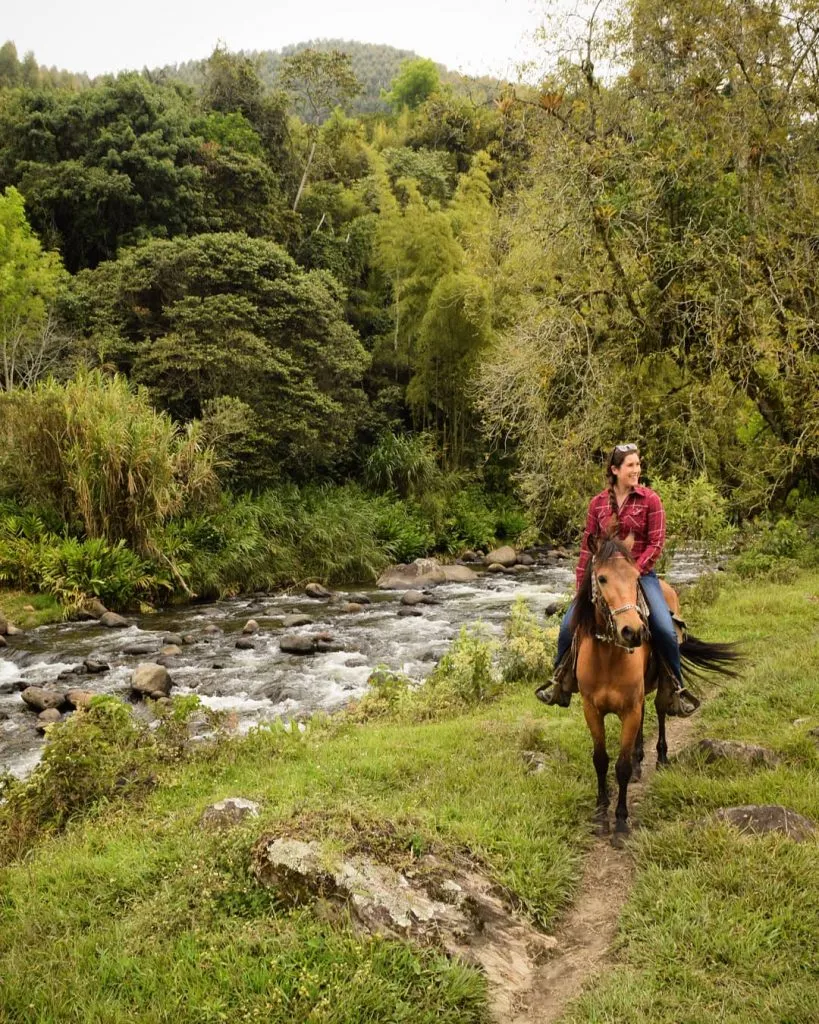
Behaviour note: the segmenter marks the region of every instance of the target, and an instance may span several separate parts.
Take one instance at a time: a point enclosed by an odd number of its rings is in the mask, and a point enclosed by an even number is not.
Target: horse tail
[[[689,634],[680,646],[680,653],[681,659],[687,670],[700,677],[704,672],[716,672],[725,676],[734,677],[738,676],[738,671],[731,666],[742,661],[742,656],[735,643],[717,642],[707,642]]]

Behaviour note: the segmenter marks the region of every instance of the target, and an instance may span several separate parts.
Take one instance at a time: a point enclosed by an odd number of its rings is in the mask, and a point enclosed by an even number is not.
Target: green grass
[[[426,850],[468,852],[544,927],[550,928],[574,896],[586,848],[595,790],[587,735],[576,700],[568,713],[540,708],[526,685],[462,715],[421,723],[316,721],[302,734],[267,728],[162,773],[161,783],[141,805],[102,805],[0,872],[0,1020],[27,1024],[246,1021],[383,1022],[478,1022],[486,1020],[486,987],[478,972],[398,942],[357,936],[313,910],[287,910],[249,874],[252,845],[263,831],[319,838],[336,850],[365,850],[399,867]],[[640,872],[622,924],[617,966],[571,1008],[565,1021],[671,1024],[718,1021],[806,1022],[815,1018],[816,938],[819,915],[819,853],[816,844],[797,845],[780,839],[742,840],[726,828],[698,824],[716,805],[776,799],[819,819],[816,752],[806,732],[819,721],[814,674],[819,606],[807,598],[818,582],[815,573],[790,584],[727,592],[693,624],[699,636],[748,639],[749,666],[741,682],[722,684],[702,711],[702,734],[744,738],[772,746],[783,756],[780,767],[752,771],[682,763],[656,778],[640,816],[647,825],[634,841]],[[196,824],[204,806],[229,794],[260,800],[262,818],[227,834],[203,833]],[[546,753],[547,771],[529,775],[520,752],[535,747]],[[796,652],[790,661],[775,650],[770,638],[789,642]]]
[[[706,638],[742,638],[749,659],[740,679],[720,684],[704,704],[699,717],[698,735],[748,741],[773,749],[782,759],[774,768],[750,768],[732,763],[706,765],[695,759],[682,761],[655,777],[641,815],[645,827],[633,842],[638,865],[637,883],[620,923],[618,965],[591,987],[563,1018],[565,1024],[700,1024],[717,1021],[727,1024],[807,1024],[816,1020],[819,985],[819,841],[798,844],[778,836],[743,838],[735,831],[707,820],[716,807],[757,803],[780,803],[819,822],[819,744],[808,732],[819,725],[819,611],[817,574],[800,573],[792,584],[731,585],[695,627]]]
[[[52,595],[39,593],[35,594],[13,589],[0,589],[0,611],[8,621],[23,629],[30,629],[44,624],[60,622],[64,617],[64,611],[59,602]]]

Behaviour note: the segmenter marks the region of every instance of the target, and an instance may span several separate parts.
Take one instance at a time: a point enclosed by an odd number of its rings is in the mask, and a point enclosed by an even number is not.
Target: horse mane
[[[577,593],[570,623],[573,632],[579,632],[584,635],[592,635],[597,627],[595,606],[592,597],[592,575],[594,562],[602,563],[618,556],[625,558],[634,565],[634,560],[630,552],[623,542],[611,532],[596,537],[596,547],[588,561],[582,582]]]

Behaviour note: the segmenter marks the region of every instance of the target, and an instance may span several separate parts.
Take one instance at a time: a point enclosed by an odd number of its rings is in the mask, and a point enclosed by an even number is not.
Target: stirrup
[[[683,687],[674,690],[670,697],[669,704],[666,714],[670,716],[688,717],[694,713],[701,705],[701,701],[695,696]]]
[[[552,680],[535,689],[535,694],[536,698],[548,706],[557,706],[567,708],[570,706],[571,698],[571,694],[564,691],[560,683]]]

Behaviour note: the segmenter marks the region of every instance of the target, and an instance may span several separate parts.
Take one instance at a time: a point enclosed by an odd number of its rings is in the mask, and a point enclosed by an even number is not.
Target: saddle
[[[655,706],[659,712],[672,716],[688,717],[701,705],[699,699],[684,688],[680,688],[667,662],[652,648],[645,680],[645,694],[657,691]],[[547,704],[568,707],[572,693],[578,692],[576,669],[578,650],[578,642],[576,634],[569,650],[556,667],[552,682],[535,690],[535,697]],[[686,636],[686,623],[677,615],[671,612],[680,646],[684,641]],[[650,635],[647,630],[647,639],[650,644]]]

